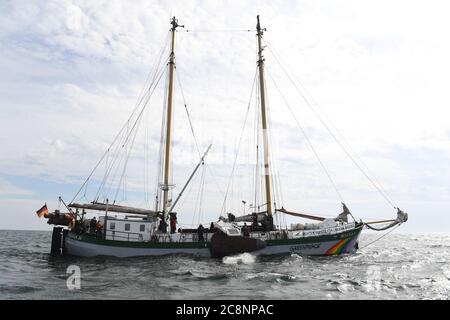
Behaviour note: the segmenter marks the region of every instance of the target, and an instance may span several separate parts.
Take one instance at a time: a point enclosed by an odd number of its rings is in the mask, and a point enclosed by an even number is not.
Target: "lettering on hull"
[[[314,249],[318,249],[322,246],[321,245],[320,243],[315,243],[311,244],[307,244],[301,245],[290,246],[289,250],[291,251],[289,252],[294,252],[298,251]]]

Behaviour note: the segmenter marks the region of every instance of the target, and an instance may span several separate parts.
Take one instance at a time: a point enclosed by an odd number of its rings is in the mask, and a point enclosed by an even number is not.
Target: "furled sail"
[[[228,214],[228,218],[220,217],[219,219],[220,221],[229,222],[255,222],[254,218],[256,217],[256,222],[260,222],[265,220],[267,215],[265,210],[264,212],[257,212],[250,214],[236,217],[232,214],[230,213]]]
[[[307,214],[303,213],[299,213],[290,211],[287,210],[282,207],[281,209],[276,209],[275,211],[283,213],[294,216],[310,219],[312,220],[323,221],[327,218],[324,217],[321,217]]]
[[[313,220],[322,221],[324,221],[328,218],[308,214],[289,211],[285,209],[283,207],[280,209],[276,209],[277,212],[279,212],[294,216],[300,217]],[[338,215],[334,220],[337,221],[348,222],[348,215],[352,215],[344,203],[342,203],[343,207],[343,212]]]
[[[73,203],[68,205],[68,207],[80,209],[87,209],[101,211],[116,212],[121,213],[125,213],[141,215],[156,217],[158,216],[157,212],[148,209],[138,208],[126,206],[117,205],[113,204],[97,203],[93,203],[83,204]]]

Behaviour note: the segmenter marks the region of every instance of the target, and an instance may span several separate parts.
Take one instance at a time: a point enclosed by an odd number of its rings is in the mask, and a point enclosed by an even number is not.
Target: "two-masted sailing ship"
[[[171,20],[170,39],[170,53],[163,67],[168,74],[168,82],[161,134],[160,178],[155,207],[138,208],[111,203],[107,200],[83,203],[72,200],[67,206],[60,196],[59,201],[68,210],[64,213],[59,210],[50,213],[45,206],[38,211],[38,216],[47,218],[49,224],[53,224],[52,253],[80,256],[95,256],[100,255],[122,257],[176,254],[188,254],[217,257],[247,252],[259,255],[293,253],[301,255],[332,255],[355,252],[358,248],[358,239],[363,228],[367,227],[374,230],[386,230],[407,221],[407,214],[397,208],[397,218],[390,220],[370,222],[357,221],[343,203],[343,212],[333,219],[286,210],[284,207],[277,207],[271,187],[271,176],[268,121],[266,106],[265,69],[264,48],[262,41],[265,30],[261,27],[258,15],[256,28],[257,42],[257,74],[259,126],[262,137],[262,168],[263,203],[248,213],[240,216],[232,212],[216,221],[188,229],[177,228],[177,215],[174,211],[179,200],[197,171],[203,164],[211,145],[199,157],[198,162],[189,178],[174,201],[169,197],[169,191],[173,188],[170,177],[171,171],[171,136],[172,130],[175,58],[175,36],[178,28],[182,27],[174,16]],[[293,224],[289,227],[282,227],[274,222],[274,215],[288,215],[315,220],[317,223]],[[162,71],[155,69],[154,82],[161,78]],[[136,121],[139,120],[140,109],[133,111]],[[132,130],[127,130],[124,141],[128,141]],[[382,228],[375,227],[374,223],[384,223]],[[151,93],[154,89],[152,83],[147,91]],[[98,215],[98,220],[91,216]]]

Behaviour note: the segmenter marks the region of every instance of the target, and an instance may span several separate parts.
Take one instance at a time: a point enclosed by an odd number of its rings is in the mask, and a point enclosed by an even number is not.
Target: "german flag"
[[[46,204],[44,204],[44,206],[37,211],[36,212],[37,216],[40,218],[47,215],[48,213],[48,209]]]

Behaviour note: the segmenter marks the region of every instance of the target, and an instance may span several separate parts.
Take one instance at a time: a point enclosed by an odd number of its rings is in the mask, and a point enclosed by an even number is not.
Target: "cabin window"
[[[116,223],[112,222],[110,224],[110,229],[113,230],[115,229],[115,224]]]
[[[126,224],[125,225],[125,231],[130,231],[130,224],[128,223]]]
[[[141,224],[143,225],[140,225],[140,232],[144,232],[145,230],[145,225]]]

